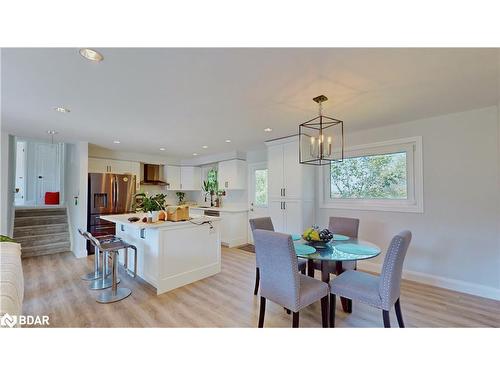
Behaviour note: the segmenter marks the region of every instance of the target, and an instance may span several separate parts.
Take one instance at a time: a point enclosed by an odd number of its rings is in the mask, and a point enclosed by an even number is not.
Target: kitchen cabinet
[[[127,174],[131,174],[136,176],[136,182],[137,184],[136,189],[139,189],[141,171],[140,162],[119,160],[96,158],[89,157],[88,160],[88,173],[104,173]]]
[[[305,228],[314,224],[314,185],[315,179],[314,166],[303,165],[299,163],[298,152],[298,137],[294,136],[283,139],[266,142],[268,149],[268,181],[269,203],[269,214],[272,219],[276,231],[293,234],[294,233],[301,233]]]
[[[220,190],[242,190],[247,189],[247,164],[244,160],[234,159],[232,160],[223,161],[218,163],[218,184]]]
[[[244,245],[248,243],[248,233],[247,229],[248,221],[248,211],[244,210],[234,210],[222,208],[212,208],[206,208],[208,210],[218,212],[220,220],[221,236],[221,242],[224,246],[233,247]],[[204,215],[205,208],[193,207],[190,207],[190,216],[195,215]]]
[[[164,167],[164,171],[165,181],[168,183],[167,188],[169,190],[180,190],[181,188],[181,167],[177,166],[167,165]]]
[[[180,166],[180,190],[201,190],[201,167],[184,166]]]
[[[169,184],[167,188],[169,190],[183,191],[186,190],[201,190],[201,167],[185,166],[178,166],[166,165],[164,171],[164,175],[167,183]]]

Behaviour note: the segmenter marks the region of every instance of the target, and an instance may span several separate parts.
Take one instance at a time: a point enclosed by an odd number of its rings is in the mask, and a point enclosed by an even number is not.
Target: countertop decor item
[[[304,240],[318,247],[322,246],[331,241],[335,236],[327,229],[320,230],[318,226],[315,225],[305,230],[302,236]]]
[[[321,95],[312,99],[319,105],[319,115],[312,119],[299,125],[299,162],[303,164],[320,165],[318,166],[330,164],[333,161],[342,161],[344,158],[344,140],[343,121],[323,115],[322,110],[322,104],[328,100],[327,96]]]
[[[158,221],[158,215],[159,211],[165,209],[165,204],[166,194],[157,194],[153,196],[147,196],[146,193],[140,193],[136,195],[136,203],[133,205],[136,211],[148,213],[148,221],[154,222]]]
[[[185,194],[185,192],[179,192],[181,191],[177,192],[176,191],[176,195],[178,199],[178,204],[180,205],[184,204]]]

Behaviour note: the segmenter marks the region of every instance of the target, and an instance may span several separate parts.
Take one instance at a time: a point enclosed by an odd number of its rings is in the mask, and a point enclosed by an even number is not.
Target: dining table
[[[297,256],[308,260],[308,276],[313,277],[315,271],[314,262],[319,261],[321,265],[321,278],[323,282],[329,283],[330,279],[330,272],[334,272],[337,276],[346,270],[342,267],[342,262],[349,261],[358,261],[370,259],[377,256],[381,253],[381,249],[376,245],[370,242],[357,238],[348,237],[343,235],[335,234],[330,242],[307,242],[297,235],[292,235]],[[348,313],[352,313],[352,301],[341,296],[341,301],[343,310]]]

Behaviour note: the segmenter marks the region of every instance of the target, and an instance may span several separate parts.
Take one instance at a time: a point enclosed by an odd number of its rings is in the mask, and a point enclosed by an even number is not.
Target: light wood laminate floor
[[[23,259],[25,286],[24,314],[49,315],[51,327],[257,327],[260,297],[253,295],[255,271],[255,254],[232,248],[222,248],[222,273],[158,296],[153,288],[140,279],[133,279],[120,271],[121,285],[132,289],[132,296],[119,302],[104,305],[94,302],[98,292],[87,289],[88,282],[82,281],[79,277],[92,269],[93,258],[77,259],[70,252]],[[401,302],[406,327],[500,327],[500,302],[428,286],[413,282],[403,281]],[[340,303],[337,303],[336,327],[382,327],[381,311],[359,303],[353,303],[353,314],[346,314],[340,310]],[[265,327],[291,327],[291,316],[286,314],[283,309],[272,302],[267,303]],[[322,327],[319,301],[300,312],[300,327]],[[394,311],[391,311],[391,324],[397,326]]]

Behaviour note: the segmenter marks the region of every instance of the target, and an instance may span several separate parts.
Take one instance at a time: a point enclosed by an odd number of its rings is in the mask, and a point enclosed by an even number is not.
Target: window
[[[255,194],[254,201],[256,206],[264,207],[268,205],[268,169],[255,169],[254,174],[255,172]]]
[[[323,169],[324,207],[330,208],[401,211],[414,212],[423,212],[422,187],[421,137],[406,139],[353,147],[346,151],[344,160],[340,162],[333,162]]]

